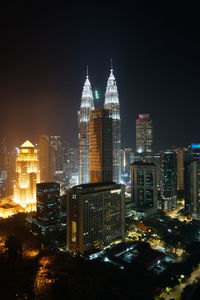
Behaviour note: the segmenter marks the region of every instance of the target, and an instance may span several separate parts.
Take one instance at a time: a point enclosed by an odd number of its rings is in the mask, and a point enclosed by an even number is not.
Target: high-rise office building
[[[156,172],[156,165],[152,163],[143,162],[137,161],[138,162],[134,162],[131,166],[131,177],[132,193],[132,197],[137,215],[140,216],[146,217],[152,215],[157,212],[157,195]]]
[[[6,142],[5,138],[0,138],[0,198],[5,197],[6,197],[7,191],[7,182],[8,182],[7,178],[8,176],[6,166]]]
[[[60,231],[61,225],[61,214],[60,191],[60,187],[59,183],[49,182],[44,182],[46,183],[41,183],[37,184],[37,210],[36,215],[37,223],[40,232],[43,236],[56,239],[55,238],[55,233]]]
[[[0,172],[3,171],[7,170],[6,169],[6,142],[5,138],[0,138]]]
[[[192,161],[189,166],[190,176],[190,212],[192,216],[199,219],[200,217],[200,160],[196,161]]]
[[[89,131],[89,149],[90,171],[90,183],[112,181],[113,175],[113,150],[111,140],[112,142],[112,119],[109,114],[111,113],[107,110],[103,109],[95,109],[90,112]]]
[[[159,154],[155,154],[153,157],[153,162],[156,166],[157,170],[156,175],[156,182],[158,189],[160,188],[161,184],[161,164],[162,166],[161,155]]]
[[[94,109],[94,103],[91,85],[87,74],[86,79],[86,80],[84,84],[82,94],[80,111],[78,112],[79,120],[79,173],[79,181],[81,184],[90,182],[89,181],[89,123],[90,111]]]
[[[106,245],[118,239],[124,239],[125,233],[124,206],[124,186],[122,185],[111,182],[105,183],[95,183],[79,185],[74,187],[69,191],[67,203],[67,247],[72,253],[83,254],[86,252],[95,248],[101,249]]]
[[[63,170],[63,164],[64,156],[62,146],[61,137],[59,136],[50,136],[49,142],[50,140],[51,149],[55,150],[54,151],[54,154],[52,156],[55,162],[54,161],[55,167],[55,176],[57,171],[58,173]]]
[[[79,171],[79,166],[78,162],[79,160],[78,149],[75,147],[71,147],[69,144],[65,146],[64,154],[63,173],[67,186],[71,187],[78,184],[79,183],[78,179]]]
[[[181,148],[175,148],[174,151],[176,152],[177,160],[177,190],[179,191],[183,191],[184,189],[184,150]]]
[[[124,184],[126,184],[130,183],[131,179],[130,172],[130,166],[134,161],[134,154],[132,149],[130,148],[124,148],[126,149],[121,149],[121,179]]]
[[[6,196],[10,196],[13,195],[14,191],[13,192],[15,179],[16,171],[16,151],[12,150],[14,151],[7,151],[6,156],[6,169],[7,183],[7,187]]]
[[[169,150],[171,151],[164,151],[162,154],[162,158],[161,177],[162,177],[161,184],[162,209],[165,210],[170,210],[176,207],[177,203],[177,162],[176,153],[177,152]]]
[[[200,161],[200,143],[192,143],[184,152],[184,192],[185,206],[185,210],[188,214],[192,215],[193,211],[192,209],[193,205],[191,202],[191,162],[196,161]]]
[[[151,162],[153,159],[153,130],[152,121],[150,117],[150,114],[139,114],[139,116],[137,120],[136,121],[136,159],[140,161],[144,161]]]
[[[120,152],[121,148],[121,125],[120,112],[120,108],[118,92],[115,78],[113,73],[113,69],[111,69],[110,75],[108,79],[106,88],[105,99],[104,108],[109,110],[111,111],[112,123],[112,127],[113,127],[112,131],[113,137],[112,136],[113,144],[113,181],[119,183],[121,179],[121,156]]]
[[[22,144],[18,150],[16,160],[16,180],[14,188],[14,202],[18,203],[23,207],[30,211],[36,209],[36,183],[40,182],[39,162],[38,157],[38,150],[31,142],[27,140],[26,142]]]
[[[48,182],[53,181],[54,177],[55,165],[55,159],[54,150],[51,144],[50,143],[49,137],[46,135],[41,135],[39,139],[39,156],[40,176],[40,182]]]

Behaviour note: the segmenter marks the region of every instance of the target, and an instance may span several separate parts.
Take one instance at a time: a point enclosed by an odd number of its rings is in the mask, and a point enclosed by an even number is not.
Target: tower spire
[[[113,69],[113,60],[111,56],[111,72]]]
[[[88,79],[88,64],[86,67],[86,76]]]

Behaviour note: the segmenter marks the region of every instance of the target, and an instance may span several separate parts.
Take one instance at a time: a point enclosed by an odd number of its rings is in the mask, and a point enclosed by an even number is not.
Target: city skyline
[[[0,97],[1,103],[0,134],[0,294],[2,299],[13,300],[63,299],[74,300],[84,298],[99,300],[106,299],[135,299],[140,300],[199,299],[200,289],[200,137],[199,133],[200,29],[199,9],[193,4],[145,1],[101,2],[87,0],[83,1],[31,2],[11,0],[0,7],[0,30],[1,36],[0,59]]]
[[[129,2],[114,7],[110,4],[105,7],[96,7],[87,2],[83,4],[78,2],[68,7],[64,4],[58,7],[49,4],[48,9],[41,4],[39,8],[36,3],[27,7],[21,7],[16,4],[6,4],[3,10],[4,15],[1,19],[1,29],[4,43],[1,52],[2,65],[1,72],[2,83],[0,91],[2,102],[1,134],[13,146],[20,144],[24,139],[29,138],[36,142],[36,137],[41,134],[56,135],[61,135],[76,146],[78,133],[76,113],[80,104],[81,91],[85,77],[86,65],[89,65],[89,73],[92,86],[99,91],[101,102],[105,91],[105,87],[110,69],[110,58],[112,57],[120,98],[122,129],[122,147],[135,147],[135,120],[138,114],[150,113],[154,124],[154,138],[156,151],[167,148],[172,145],[179,146],[186,146],[193,142],[198,141],[198,121],[199,75],[198,70],[200,65],[199,54],[200,45],[198,36],[199,22],[194,8],[190,8],[186,5],[171,8],[169,4],[151,5],[134,4],[133,9]]]

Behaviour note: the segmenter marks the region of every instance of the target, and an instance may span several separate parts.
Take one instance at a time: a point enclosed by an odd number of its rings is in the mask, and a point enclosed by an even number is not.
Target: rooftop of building
[[[137,166],[157,166],[155,164],[150,162],[137,161],[133,163],[130,165]]]
[[[3,203],[1,201],[0,205],[0,209],[10,209],[18,207],[20,207],[20,205],[12,201]]]
[[[54,182],[43,182],[41,183],[37,183],[37,189],[46,190],[56,189],[54,188],[59,189],[60,189],[60,183]]]
[[[92,192],[107,190],[114,188],[121,188],[122,184],[118,184],[112,181],[108,181],[110,182],[100,182],[90,183],[78,185],[73,187],[72,190],[82,190],[87,191],[85,190]]]
[[[155,263],[157,260],[162,259],[166,256],[165,254],[159,251],[149,248],[150,249],[146,249],[144,253],[141,253],[135,258],[134,263],[138,263],[142,265],[147,269],[151,268]]]
[[[51,188],[53,186],[59,186],[60,188],[60,184],[56,182],[45,182],[41,183],[37,183],[37,187],[42,188]]]
[[[35,146],[28,140],[27,140],[19,147],[22,148],[35,148]]]
[[[2,205],[1,204],[0,208],[7,209],[13,208],[14,207],[18,205],[12,205],[7,203]]]

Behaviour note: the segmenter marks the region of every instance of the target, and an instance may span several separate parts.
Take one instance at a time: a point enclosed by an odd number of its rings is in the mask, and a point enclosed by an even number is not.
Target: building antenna
[[[86,75],[88,79],[88,64],[86,67]]]

